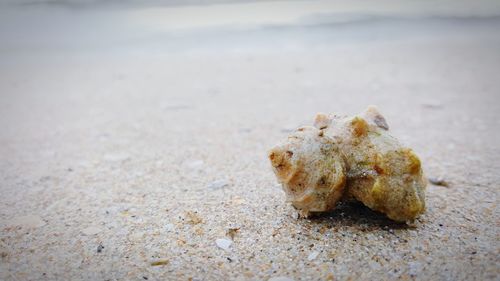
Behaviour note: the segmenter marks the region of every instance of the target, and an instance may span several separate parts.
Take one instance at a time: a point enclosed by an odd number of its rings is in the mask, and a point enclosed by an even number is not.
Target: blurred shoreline
[[[354,41],[359,42],[425,36],[459,36],[463,33],[482,34],[494,34],[500,27],[500,1],[454,1],[452,6],[450,1],[379,1],[375,2],[357,1],[230,1],[218,1],[210,4],[206,1],[155,1],[2,1],[0,5],[0,56],[17,53],[25,55],[33,51],[38,53],[79,52],[108,52],[140,50],[155,53],[222,50],[231,51],[257,50],[261,47],[276,50],[315,48],[334,43]]]
[[[287,13],[291,7],[300,7],[305,13],[312,7],[320,7],[325,10],[333,10],[337,12],[367,12],[414,13],[434,13],[460,14],[464,16],[470,15],[473,16],[498,14],[500,10],[500,2],[493,0],[480,0],[476,1],[464,0],[438,0],[426,1],[404,0],[379,0],[375,1],[357,0],[275,0],[271,1],[261,0],[0,0],[0,7],[55,7],[71,9],[90,9],[123,8],[137,9],[148,8],[165,8],[176,9],[181,8],[185,9],[201,7],[203,8],[214,7],[234,6],[250,8],[250,10],[254,8],[262,7],[266,9],[276,7],[287,7],[282,10],[276,10],[273,16],[280,17],[282,13]]]

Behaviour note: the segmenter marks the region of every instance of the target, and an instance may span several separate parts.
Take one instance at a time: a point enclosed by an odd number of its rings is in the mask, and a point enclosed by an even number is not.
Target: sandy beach
[[[2,2],[0,13],[0,280],[498,280],[500,273],[500,212],[498,208],[500,173],[500,7],[495,1],[463,2],[435,1],[428,3],[384,1],[370,4],[359,1],[312,1],[188,3],[153,1],[144,2],[48,1]],[[297,127],[311,124],[316,112],[357,114],[373,103],[386,116],[391,132],[420,156],[426,175],[432,179],[443,178],[449,186],[427,185],[427,211],[413,225],[397,224],[359,204],[343,205],[335,211],[314,219],[298,219],[271,170],[266,151]]]

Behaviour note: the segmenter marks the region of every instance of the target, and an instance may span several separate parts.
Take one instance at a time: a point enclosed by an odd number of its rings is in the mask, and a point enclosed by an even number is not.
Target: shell
[[[425,211],[425,187],[426,183],[418,156],[410,149],[403,146],[388,133],[389,127],[385,119],[374,106],[370,106],[363,114],[351,117],[342,117],[320,113],[315,118],[314,127],[302,127],[288,137],[288,140],[272,149],[269,155],[276,176],[283,185],[289,201],[305,215],[314,212],[323,212],[332,210],[341,198],[354,198],[373,210],[381,212],[396,221],[412,221]]]
[[[345,169],[345,162],[339,152],[339,148],[333,139],[325,136],[322,131],[312,127],[302,127],[293,133],[288,137],[287,141],[273,148],[269,153],[269,157],[274,171],[280,183],[282,183],[288,199],[292,205],[301,211],[301,215],[306,217],[312,212],[324,212],[334,209],[337,202],[341,197],[344,191],[346,178]]]

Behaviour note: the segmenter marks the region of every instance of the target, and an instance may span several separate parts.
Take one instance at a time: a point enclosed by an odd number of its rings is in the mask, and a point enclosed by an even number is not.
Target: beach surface
[[[221,2],[209,5],[204,2],[120,1],[3,1],[0,10],[0,280],[498,280],[500,273],[500,212],[498,208],[500,175],[500,5],[494,1],[417,1],[357,1]],[[378,106],[394,135],[419,155],[428,178],[445,180],[446,185],[427,185],[427,211],[411,225],[398,224],[356,203],[341,206],[335,211],[313,219],[300,219],[288,203],[271,169],[266,152],[298,126],[311,125],[316,112],[356,115],[371,104]]]

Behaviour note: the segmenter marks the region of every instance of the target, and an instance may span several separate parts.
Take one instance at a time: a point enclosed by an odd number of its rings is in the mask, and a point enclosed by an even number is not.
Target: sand
[[[30,5],[4,7],[0,21],[0,218],[0,280],[499,280],[500,262],[498,193],[500,162],[500,96],[500,18],[494,9],[439,11],[425,18],[432,5],[417,14],[390,12],[356,9],[339,23],[341,9],[313,24],[296,15],[275,24],[246,23],[238,26],[192,26],[169,31],[147,21],[149,13],[180,7],[109,7],[102,9]],[[315,219],[298,219],[271,171],[266,151],[298,126],[312,123],[315,112],[358,113],[371,104],[377,105],[386,118],[393,134],[420,155],[427,177],[443,177],[449,187],[430,184],[427,189],[427,212],[411,225],[395,223],[360,205],[342,205],[338,210]]]

